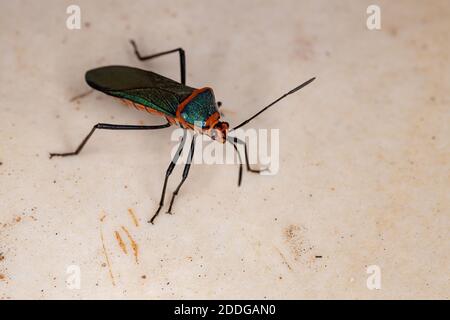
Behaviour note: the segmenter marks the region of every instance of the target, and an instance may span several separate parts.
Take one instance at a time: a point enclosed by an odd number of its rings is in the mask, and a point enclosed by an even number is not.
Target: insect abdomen
[[[167,115],[161,112],[146,106],[139,104],[127,99],[120,99],[126,106],[142,111],[147,111],[145,112],[149,113],[162,116],[166,116]]]

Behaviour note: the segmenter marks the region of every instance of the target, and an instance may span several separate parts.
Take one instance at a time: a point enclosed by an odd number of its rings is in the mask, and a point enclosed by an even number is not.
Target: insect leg
[[[144,61],[161,56],[172,53],[177,52],[179,53],[180,64],[181,82],[181,83],[185,85],[186,83],[186,66],[185,51],[181,48],[179,48],[154,54],[145,56],[141,56],[141,55],[134,40],[130,40],[130,42],[134,49],[135,54],[140,61]]]
[[[194,135],[192,139],[192,140],[188,157],[187,162],[184,168],[181,181],[173,193],[172,196],[168,211],[167,212],[168,214],[172,214],[171,210],[174,202],[174,200],[185,180],[187,179],[192,161],[193,156],[195,147],[195,140],[196,136]]]
[[[185,129],[184,132],[182,139],[178,148],[166,171],[163,187],[158,209],[149,221],[149,223],[153,223],[154,220],[158,215],[164,203],[165,194],[167,185],[168,179],[172,172],[175,166],[178,159],[181,154],[185,144],[186,136],[187,131]]]
[[[246,165],[247,171],[255,173],[258,173],[263,172],[268,170],[268,168],[260,169],[252,169],[250,166],[248,154],[248,151],[247,147],[246,142],[239,139],[236,139],[237,142],[244,145],[244,149]]]
[[[239,159],[239,169],[238,184],[238,188],[241,184],[242,180],[242,176],[243,168],[241,156],[237,147],[235,143],[231,142],[234,141],[231,139],[227,139],[228,142],[233,145],[234,149],[235,149]]]
[[[55,156],[59,156],[63,157],[67,156],[78,155],[95,131],[97,129],[121,130],[152,130],[166,128],[170,126],[169,121],[167,124],[161,125],[155,125],[151,126],[143,125],[121,125],[113,124],[99,123],[93,126],[93,127],[87,136],[83,140],[75,151],[71,152],[63,153],[50,153],[50,159]]]
[[[258,173],[263,172],[268,170],[268,168],[260,169],[254,169],[250,167],[250,164],[248,155],[248,151],[246,142],[235,137],[233,137],[229,139],[231,139],[235,142],[240,144],[243,145],[244,145],[244,149],[246,166],[247,171],[255,173]]]

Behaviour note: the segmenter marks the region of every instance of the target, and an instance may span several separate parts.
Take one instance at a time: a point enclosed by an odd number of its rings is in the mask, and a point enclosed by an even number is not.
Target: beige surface
[[[450,6],[448,1],[378,1],[382,10],[382,30],[370,31],[365,27],[367,1],[178,1],[170,5],[163,1],[74,1],[0,1],[0,223],[0,298],[444,298],[449,299],[450,161],[450,75],[449,52]],[[210,85],[224,105],[231,123],[238,123],[293,85],[317,75],[316,83],[282,103],[250,125],[256,128],[280,128],[281,171],[275,176],[244,175],[243,187],[236,189],[237,166],[195,166],[175,205],[175,216],[162,215],[153,227],[144,222],[156,207],[171,148],[170,129],[153,132],[98,132],[79,157],[48,160],[48,152],[72,150],[95,122],[161,124],[158,118],[127,109],[99,92],[73,103],[70,98],[88,89],[83,78],[85,70],[99,65],[126,64],[148,68],[178,79],[177,57],[169,57],[147,63],[137,62],[127,41],[135,37],[144,52],[152,53],[181,46],[187,51],[188,83],[197,87]],[[65,29],[66,7],[73,2],[81,5],[83,28],[75,32]],[[382,289],[370,291],[366,286],[366,266],[379,265],[382,273]],[[67,266],[78,265],[81,270],[81,290],[69,290],[65,284]],[[138,264],[123,225],[138,245]],[[115,285],[110,277],[101,239],[102,232]],[[128,251],[126,255],[115,240],[115,230],[120,234]],[[141,223],[136,228],[127,209],[132,208]],[[179,167],[168,189],[172,191],[182,172]]]

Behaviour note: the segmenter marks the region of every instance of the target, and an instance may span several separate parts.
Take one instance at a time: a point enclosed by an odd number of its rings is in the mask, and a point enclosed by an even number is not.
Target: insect
[[[170,176],[185,146],[187,130],[194,130],[186,164],[183,171],[182,178],[172,195],[167,213],[171,214],[174,200],[188,176],[192,159],[194,154],[195,140],[198,134],[208,135],[211,139],[223,143],[231,143],[236,151],[240,160],[239,167],[238,186],[241,186],[243,165],[237,144],[244,145],[246,167],[247,171],[257,173],[263,171],[250,168],[246,143],[238,138],[230,136],[227,134],[245,125],[272,106],[287,96],[299,90],[312,82],[315,78],[308,80],[280,97],[243,122],[231,129],[228,123],[220,120],[219,108],[221,104],[215,101],[213,90],[207,87],[199,89],[193,88],[186,85],[186,64],[185,51],[181,48],[145,56],[141,55],[135,42],[130,40],[136,56],[141,62],[172,53],[179,53],[181,78],[180,83],[153,72],[126,66],[107,66],[94,69],[86,72],[85,79],[89,86],[108,95],[121,99],[129,105],[139,110],[158,115],[166,119],[167,123],[159,125],[126,125],[102,123],[96,123],[74,152],[62,153],[50,153],[50,158],[57,156],[61,157],[78,155],[97,129],[120,130],[154,130],[166,128],[176,124],[185,130],[178,148],[166,171],[162,192],[158,208],[149,221],[152,225],[164,205],[167,183]]]

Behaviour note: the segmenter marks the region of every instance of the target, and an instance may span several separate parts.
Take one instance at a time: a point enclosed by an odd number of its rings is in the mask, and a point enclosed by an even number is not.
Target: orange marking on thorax
[[[178,105],[176,113],[176,119],[183,128],[199,131],[202,133],[205,133],[216,125],[220,118],[220,112],[214,112],[206,121],[206,125],[208,129],[199,128],[195,128],[195,126],[185,121],[185,119],[180,115],[188,103],[192,101],[197,95],[203,92],[209,90],[213,90],[207,86],[203,88],[194,90],[190,96],[189,96]]]
[[[210,88],[206,87],[203,88],[194,90],[190,96],[189,96],[178,105],[176,112],[176,118],[182,127],[190,129],[193,129],[193,125],[189,124],[185,120],[181,115],[181,113],[189,102],[193,100],[197,95],[207,90],[211,90]]]

